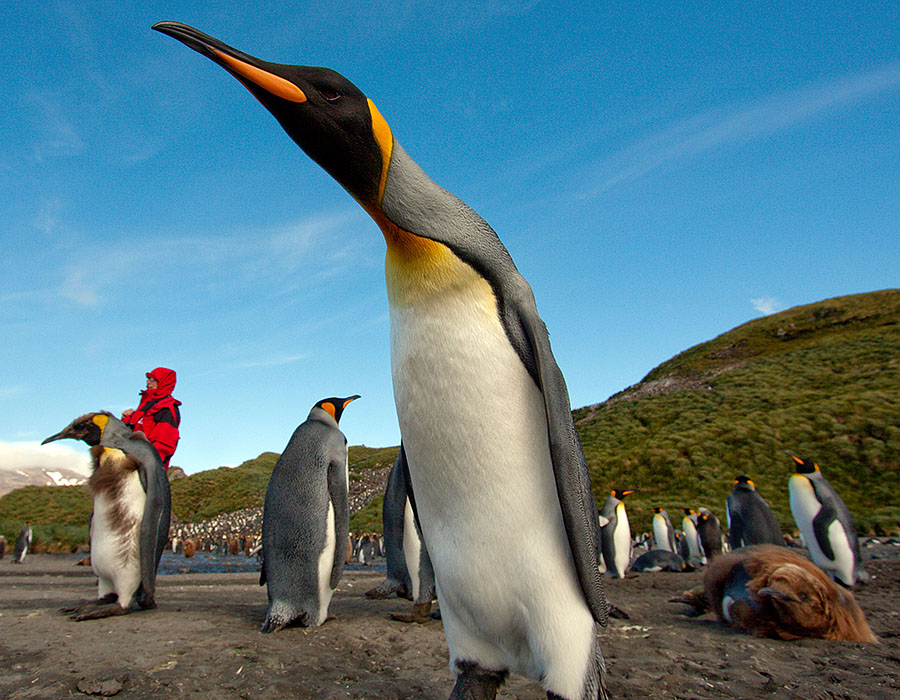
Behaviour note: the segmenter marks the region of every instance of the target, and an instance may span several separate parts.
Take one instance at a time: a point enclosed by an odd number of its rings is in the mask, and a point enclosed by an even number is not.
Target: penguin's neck
[[[472,293],[479,299],[490,295],[490,286],[478,272],[458,254],[458,246],[464,246],[473,226],[489,231],[497,239],[486,223],[457,198],[432,181],[396,142],[392,152],[383,198],[379,208],[366,208],[382,230],[387,246],[385,265],[386,283],[390,305],[402,307],[416,305],[427,299],[454,293]]]

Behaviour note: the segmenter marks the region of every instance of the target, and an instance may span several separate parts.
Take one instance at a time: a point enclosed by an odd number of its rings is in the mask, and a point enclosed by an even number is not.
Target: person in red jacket
[[[146,389],[140,392],[141,399],[138,408],[124,410],[121,419],[135,431],[141,431],[156,449],[167,472],[170,460],[176,449],[179,438],[180,412],[178,407],[182,404],[171,395],[176,383],[176,371],[167,368],[159,367],[147,373]]]

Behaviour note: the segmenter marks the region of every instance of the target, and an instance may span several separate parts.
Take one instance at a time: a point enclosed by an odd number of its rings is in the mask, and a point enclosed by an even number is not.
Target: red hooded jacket
[[[158,367],[145,375],[157,381],[157,388],[153,390],[148,389],[141,392],[140,404],[134,412],[121,420],[137,431],[142,431],[157,451],[167,471],[170,460],[176,449],[179,438],[180,412],[178,407],[182,404],[171,396],[176,383],[176,372],[170,369]]]

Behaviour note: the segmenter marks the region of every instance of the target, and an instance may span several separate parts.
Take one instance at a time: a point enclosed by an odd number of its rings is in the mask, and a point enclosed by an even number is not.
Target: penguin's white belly
[[[335,516],[333,504],[329,498],[326,519],[326,526],[325,541],[318,562],[318,592],[319,606],[317,619],[308,621],[309,626],[317,626],[322,624],[327,617],[327,613],[334,590],[329,583],[334,562],[336,542]]]
[[[392,366],[396,406],[420,521],[434,569],[451,661],[474,661],[489,669],[504,669],[536,677],[544,674],[545,687],[566,688],[579,697],[593,633],[593,622],[576,575],[561,514],[548,445],[546,416],[541,394],[509,342],[498,319],[492,294],[488,300],[478,286],[421,300],[414,307],[391,307]]]
[[[853,552],[847,535],[841,522],[837,518],[829,525],[827,533],[834,555],[833,559],[827,557],[818,542],[813,526],[813,521],[822,507],[816,496],[814,489],[809,479],[802,475],[794,474],[789,480],[790,507],[796,523],[801,532],[813,562],[834,577],[835,575],[848,585],[853,585],[855,581]]]
[[[672,548],[669,541],[668,534],[668,528],[664,518],[658,514],[653,517],[653,523],[654,537],[656,549],[672,552]]]
[[[104,491],[95,495],[93,519],[91,529],[91,561],[92,567],[99,580],[99,596],[116,591],[121,607],[128,607],[141,581],[140,558],[140,526],[143,515],[146,499],[137,470],[123,477],[125,482],[119,499],[114,502]]]
[[[403,548],[405,561],[410,578],[412,589],[411,593],[414,604],[419,602],[420,580],[421,543],[415,525],[415,517],[408,497],[405,501],[403,521]]]

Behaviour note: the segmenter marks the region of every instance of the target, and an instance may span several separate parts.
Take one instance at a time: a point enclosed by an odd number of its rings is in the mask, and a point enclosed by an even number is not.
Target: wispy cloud
[[[68,272],[59,290],[60,295],[80,306],[91,308],[97,307],[100,303],[102,298],[96,281],[89,276],[87,270],[72,268]]]
[[[84,143],[73,124],[66,115],[66,111],[61,102],[60,96],[52,93],[34,93],[29,96],[35,115],[35,122],[39,129],[40,138],[34,143],[32,155],[38,163],[50,158],[70,156],[81,154],[84,149]]]
[[[6,386],[0,386],[0,401],[19,398],[27,393],[27,388],[23,385],[8,385]]]
[[[668,128],[616,153],[601,164],[595,184],[587,197],[610,189],[623,182],[634,180],[674,160],[690,158],[726,144],[757,139],[788,128],[818,116],[826,111],[870,98],[883,91],[900,87],[900,64],[890,64],[876,70],[788,93],[774,94],[748,104],[737,104],[709,111],[672,125]]]
[[[755,310],[765,315],[769,315],[781,309],[780,303],[775,299],[771,297],[761,297],[759,298],[754,298],[750,300],[752,305]]]

